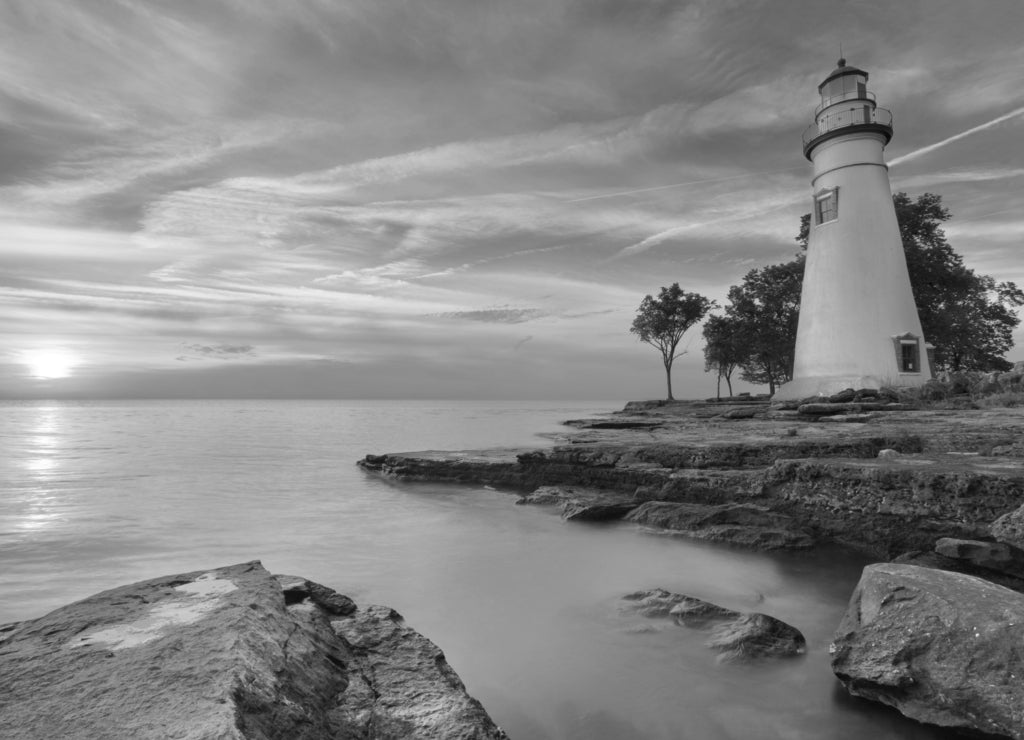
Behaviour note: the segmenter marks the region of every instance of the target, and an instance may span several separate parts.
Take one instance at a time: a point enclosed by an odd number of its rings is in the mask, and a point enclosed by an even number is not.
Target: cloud
[[[1004,122],[1020,116],[1024,116],[1024,105],[991,120],[929,145],[920,148],[891,160],[888,165],[895,166],[935,151],[974,134],[987,130]]]
[[[184,354],[178,356],[178,361],[185,361],[196,358],[230,360],[256,356],[254,347],[248,344],[240,345],[225,344],[211,345],[193,344],[183,345]]]
[[[489,323],[518,324],[544,317],[546,313],[538,309],[510,308],[501,308],[460,311],[437,314],[438,318],[464,320]]]
[[[543,355],[555,375],[582,355],[606,363],[635,351],[627,326],[641,296],[675,280],[719,299],[747,268],[790,257],[810,187],[798,137],[816,102],[815,88],[836,59],[830,34],[840,26],[854,62],[871,71],[872,88],[902,121],[893,184],[900,188],[935,188],[958,217],[949,227],[968,259],[1012,276],[1015,180],[1024,169],[1013,116],[1020,111],[1019,0],[993,0],[982,10],[946,0],[910,0],[880,15],[853,4],[640,0],[510,0],[500,4],[461,0],[383,3],[372,0],[210,0],[196,3],[15,1],[0,6],[0,166],[0,347],[60,340],[89,358],[88,368],[172,368],[195,375],[267,365],[288,369],[331,360],[370,369],[358,381],[378,389],[383,367],[404,352],[403,371],[386,374],[405,389],[429,367],[454,377],[541,378],[531,364]],[[523,323],[530,323],[530,352],[510,353],[523,342]],[[511,356],[522,365],[500,371]]]

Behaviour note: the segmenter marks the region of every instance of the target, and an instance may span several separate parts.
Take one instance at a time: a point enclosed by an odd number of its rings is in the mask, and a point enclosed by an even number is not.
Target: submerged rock
[[[753,658],[786,657],[802,654],[805,650],[806,641],[801,632],[794,627],[778,619],[762,613],[750,613],[716,627],[708,643],[709,647],[722,652],[725,659],[734,660]]]
[[[832,644],[832,669],[851,694],[893,706],[908,717],[930,724],[1022,740],[1024,731],[1024,595],[972,576],[903,564],[883,563],[866,567]]]
[[[673,593],[660,588],[631,593],[622,598],[629,603],[626,608],[648,618],[671,618],[678,625],[693,628],[713,627],[707,646],[721,652],[723,660],[734,660],[792,656],[804,653],[806,642],[801,632],[794,627],[776,618],[760,613],[742,613],[690,596]]]
[[[637,502],[628,499],[620,493],[582,487],[542,486],[525,496],[519,498],[516,503],[522,505],[561,505],[563,518],[569,521],[611,521],[620,519],[638,506]]]
[[[682,602],[692,598],[680,594],[676,594],[660,588],[630,593],[624,596],[622,600],[633,603],[626,604],[626,608],[648,618],[661,618],[669,616],[673,608]]]
[[[0,635],[0,670],[4,687],[0,700],[4,736],[22,740],[119,738],[294,738],[302,740],[432,738],[487,740],[506,737],[464,686],[435,645],[405,625],[399,615],[386,607],[357,608],[350,599],[303,578],[270,575],[257,561],[239,565],[160,578],[110,590],[17,625]]]

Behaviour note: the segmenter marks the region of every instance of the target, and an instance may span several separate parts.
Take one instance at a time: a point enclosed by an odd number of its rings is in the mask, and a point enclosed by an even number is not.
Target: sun
[[[22,353],[21,360],[28,368],[29,372],[33,377],[41,379],[56,379],[70,376],[73,370],[80,362],[80,358],[70,351],[60,348],[46,348],[26,351]]]

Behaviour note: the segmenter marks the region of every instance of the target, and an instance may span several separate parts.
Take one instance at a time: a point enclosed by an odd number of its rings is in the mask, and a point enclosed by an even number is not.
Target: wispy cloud
[[[980,8],[949,0],[910,0],[878,13],[817,3],[510,0],[499,5],[468,0],[418,2],[227,0],[186,3],[11,0],[0,8],[0,357],[13,358],[24,344],[72,346],[99,379],[104,368],[174,370],[198,379],[214,366],[224,373],[263,368],[363,369],[361,389],[389,380],[407,389],[427,381],[417,367],[445,368],[436,377],[491,380],[584,393],[561,369],[582,362],[609,369],[592,395],[622,395],[625,383],[662,380],[627,332],[639,298],[674,280],[719,299],[751,267],[789,257],[808,193],[809,169],[798,138],[816,103],[816,86],[836,59],[829,37],[840,22],[855,63],[871,71],[873,88],[903,123],[897,144],[910,150],[891,162],[894,188],[939,191],[956,216],[946,227],[970,262],[1010,280],[1023,268],[1012,251],[1016,181],[1024,167],[1016,126],[1024,109],[1018,82],[1024,57],[1015,31],[1024,18],[1019,0],[992,0]]]
[[[543,317],[545,313],[539,309],[529,308],[518,308],[502,307],[477,310],[450,312],[438,314],[438,318],[465,320],[492,323],[517,324]]]
[[[934,143],[905,154],[890,161],[890,166],[895,166],[930,153],[977,133],[990,129],[1004,122],[1020,116],[1024,116],[1024,107],[1020,107],[986,122]]]

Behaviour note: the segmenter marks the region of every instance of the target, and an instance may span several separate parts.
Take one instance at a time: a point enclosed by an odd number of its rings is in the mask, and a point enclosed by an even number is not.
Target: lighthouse
[[[883,152],[893,135],[892,112],[876,106],[875,96],[867,89],[868,73],[841,60],[819,86],[820,100],[812,124],[803,135],[803,153],[813,164],[811,220],[802,289],[793,378],[775,396],[781,400],[834,394],[839,390],[921,385],[931,377],[930,363],[912,291]]]

